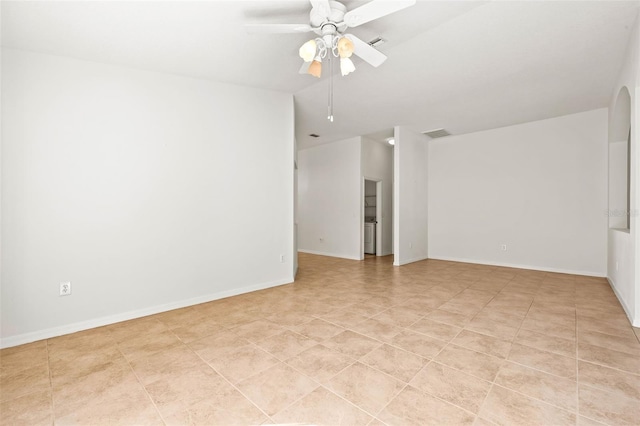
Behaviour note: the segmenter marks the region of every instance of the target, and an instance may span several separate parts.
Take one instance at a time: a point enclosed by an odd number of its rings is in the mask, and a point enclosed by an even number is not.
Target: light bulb
[[[315,57],[317,58],[312,62],[310,66],[309,65],[308,74],[309,74],[315,77],[320,78],[322,69],[321,60],[319,57]]]
[[[348,58],[342,57],[340,60],[340,67],[342,76],[345,76],[354,71],[355,71],[355,67],[352,61]]]
[[[337,46],[339,55],[342,58],[347,58],[351,57],[354,51],[354,46],[352,41],[346,37],[343,37],[338,40]]]
[[[317,47],[314,39],[308,41],[301,46],[299,50],[299,55],[305,62],[309,62],[313,60],[316,53],[316,49]]]

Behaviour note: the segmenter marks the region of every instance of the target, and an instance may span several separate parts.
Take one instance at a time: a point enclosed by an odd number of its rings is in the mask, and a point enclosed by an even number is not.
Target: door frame
[[[363,176],[361,183],[361,193],[360,202],[361,206],[360,225],[360,259],[363,260],[365,256],[364,249],[365,198],[365,181],[372,181],[376,183],[376,247],[375,252],[376,256],[382,256],[382,239],[383,233],[382,231],[386,225],[385,220],[382,214],[383,210],[383,182],[382,178]]]

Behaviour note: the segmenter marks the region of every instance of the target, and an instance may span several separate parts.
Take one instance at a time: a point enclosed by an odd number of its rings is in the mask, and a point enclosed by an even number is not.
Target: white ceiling
[[[243,23],[308,23],[308,0],[260,1],[191,1],[187,2],[147,1],[2,1],[2,46],[10,47],[288,92],[295,94],[297,139],[300,148],[363,134],[384,135],[395,125],[406,125],[419,131],[443,127],[455,134],[499,127],[607,106],[638,9],[638,1],[430,1],[420,0],[412,7],[349,31],[367,41],[379,35],[389,41],[379,48],[390,58],[378,69],[356,60],[357,71],[348,76],[334,78],[335,122],[326,121],[328,76],[319,79],[297,73],[302,62],[297,55],[298,47],[311,36],[303,34],[281,35],[247,35]],[[344,0],[349,10],[367,1]],[[320,139],[309,138],[310,133],[321,134]]]

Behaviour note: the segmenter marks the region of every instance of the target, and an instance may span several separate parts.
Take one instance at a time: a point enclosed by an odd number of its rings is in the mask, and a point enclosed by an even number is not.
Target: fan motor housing
[[[310,11],[310,25],[313,27],[319,27],[323,24],[328,22],[335,23],[339,23],[343,22],[344,16],[346,12],[346,7],[342,3],[335,1],[329,1],[330,9],[331,9],[328,17],[325,17],[314,8]]]

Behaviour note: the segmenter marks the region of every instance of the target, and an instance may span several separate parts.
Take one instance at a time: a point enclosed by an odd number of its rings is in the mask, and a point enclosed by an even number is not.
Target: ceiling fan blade
[[[374,0],[348,12],[344,16],[344,21],[348,27],[355,27],[398,11],[414,5],[417,0]]]
[[[344,36],[348,38],[353,42],[354,46],[354,53],[366,62],[375,67],[380,66],[388,57],[376,49],[352,34],[345,34]]]
[[[309,0],[312,5],[312,12],[318,14],[321,18],[325,19],[329,17],[331,13],[331,8],[328,0]]]
[[[303,33],[313,31],[310,25],[306,24],[244,24],[245,29],[248,33],[269,34],[299,33]]]
[[[311,61],[309,62],[304,62],[299,71],[300,74],[308,74],[308,71],[310,66],[312,62]]]

